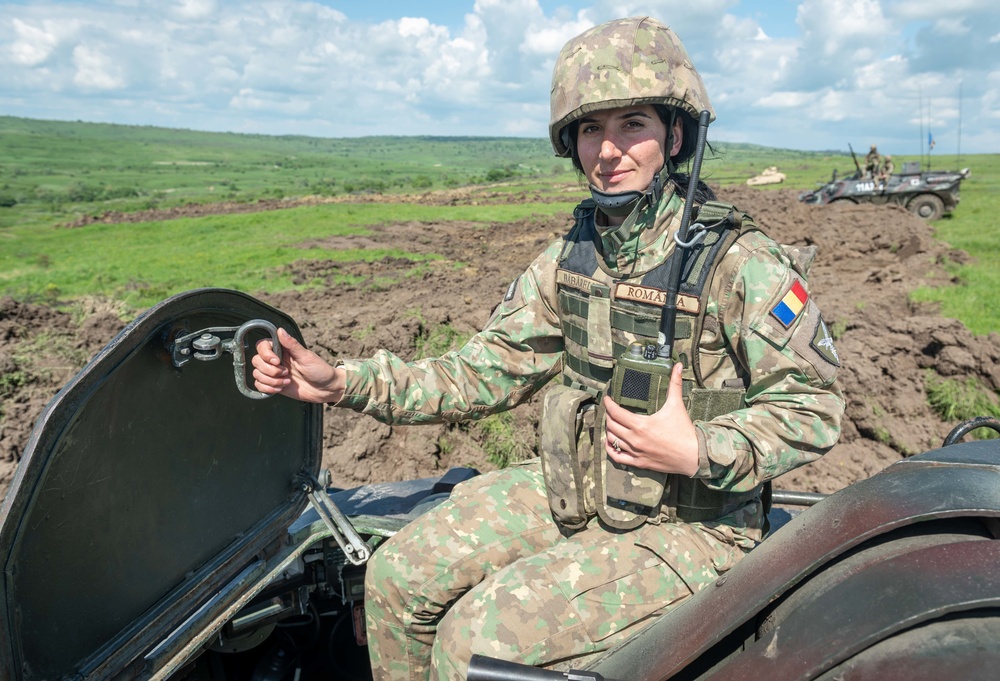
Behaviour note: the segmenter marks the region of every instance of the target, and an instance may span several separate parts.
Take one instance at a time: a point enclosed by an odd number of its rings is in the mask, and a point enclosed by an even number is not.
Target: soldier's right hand
[[[342,398],[346,385],[346,372],[341,368],[333,367],[315,353],[305,347],[283,329],[278,328],[278,337],[283,356],[280,360],[273,350],[269,340],[262,340],[257,345],[257,353],[252,359],[254,383],[257,390],[267,394],[280,394],[306,402],[325,403],[337,402]]]

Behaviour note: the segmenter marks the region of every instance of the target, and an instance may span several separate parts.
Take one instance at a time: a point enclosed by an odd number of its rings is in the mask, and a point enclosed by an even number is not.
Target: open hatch
[[[257,341],[268,336],[266,325],[240,329],[250,320],[264,320],[302,339],[292,319],[242,292],[204,288],[177,295],[150,309],[123,330],[50,403],[36,425],[0,511],[0,678],[16,681],[71,678],[150,678],[186,658],[202,642],[190,638],[238,607],[266,578],[267,559],[286,548],[288,527],[303,510],[320,469],[322,407],[284,398],[264,399],[246,383],[236,389]]]

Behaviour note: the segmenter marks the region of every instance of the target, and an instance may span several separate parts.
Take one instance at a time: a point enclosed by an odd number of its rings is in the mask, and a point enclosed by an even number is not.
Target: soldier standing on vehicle
[[[881,157],[875,144],[871,145],[870,150],[866,156],[865,175],[869,178],[874,178],[878,175],[881,163]]]
[[[880,187],[884,186],[894,172],[894,164],[891,155],[885,155],[882,165],[879,171],[878,180]]]
[[[747,215],[715,198],[706,185],[699,185],[697,221],[706,226],[693,251],[676,246],[688,177],[677,170],[694,152],[698,114],[712,110],[702,81],[673,30],[647,17],[609,21],[569,41],[557,58],[552,79],[550,138],[557,155],[569,157],[589,183],[591,196],[577,207],[572,231],[549,246],[507,290],[484,329],[458,351],[409,363],[384,350],[367,360],[340,359],[332,367],[282,331],[283,364],[264,342],[253,361],[258,390],[351,408],[393,425],[473,419],[515,407],[558,376],[543,402],[539,460],[488,473],[456,486],[450,498],[401,530],[376,551],[367,568],[365,600],[371,660],[375,679],[464,679],[469,659],[477,653],[539,666],[577,666],[640,630],[733,567],[762,537],[765,525],[761,493],[764,482],[820,457],[838,440],[844,403],[835,379],[840,359],[806,281],[808,262],[762,234]],[[664,407],[647,417],[621,408],[605,396],[615,365],[631,342],[655,340],[664,298],[663,278],[674,259],[684,265],[669,391]],[[651,506],[622,501],[629,484],[662,475],[661,494]]]

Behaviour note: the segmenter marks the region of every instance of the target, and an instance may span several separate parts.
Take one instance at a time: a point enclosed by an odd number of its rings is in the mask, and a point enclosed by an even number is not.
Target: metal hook
[[[690,226],[690,230],[695,232],[693,236],[687,241],[681,241],[679,232],[674,234],[674,240],[677,245],[682,248],[690,248],[692,247],[704,239],[707,233],[707,227],[701,223],[696,223]]]

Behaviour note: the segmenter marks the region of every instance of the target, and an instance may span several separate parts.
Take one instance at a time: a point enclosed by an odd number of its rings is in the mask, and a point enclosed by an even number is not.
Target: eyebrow
[[[639,117],[652,120],[652,117],[647,113],[640,111],[633,111],[625,114],[620,117],[620,120],[627,120],[635,117]],[[591,123],[596,122],[597,119],[587,116],[579,119],[579,123]]]

